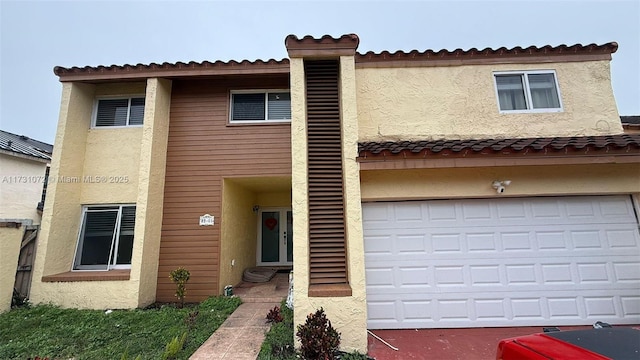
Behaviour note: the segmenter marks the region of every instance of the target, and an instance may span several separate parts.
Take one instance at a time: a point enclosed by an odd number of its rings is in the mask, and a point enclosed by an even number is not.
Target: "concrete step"
[[[278,297],[274,296],[268,297],[247,297],[239,296],[243,302],[244,303],[279,303],[287,297]]]

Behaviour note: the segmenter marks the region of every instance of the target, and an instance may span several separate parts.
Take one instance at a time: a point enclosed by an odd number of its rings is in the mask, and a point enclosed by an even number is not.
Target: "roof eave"
[[[384,67],[391,66],[396,67],[400,66],[413,67],[446,66],[480,65],[485,64],[515,64],[574,62],[597,61],[611,61],[612,58],[611,53],[587,53],[565,54],[515,54],[489,55],[475,54],[463,55],[451,53],[439,55],[426,53],[422,54],[413,54],[409,53],[385,55],[379,54],[368,54],[358,54],[355,59],[357,67],[363,68],[368,67]]]
[[[168,64],[158,65],[154,64],[133,66],[127,65],[120,66],[72,68],[54,67],[54,74],[58,76],[61,82],[128,81],[132,81],[158,77],[163,78],[170,78],[208,77],[231,75],[253,75],[276,74],[289,74],[289,62],[287,58],[279,61],[271,60],[267,62],[252,62],[244,61],[239,63],[234,61],[225,63],[220,62],[214,63]]]

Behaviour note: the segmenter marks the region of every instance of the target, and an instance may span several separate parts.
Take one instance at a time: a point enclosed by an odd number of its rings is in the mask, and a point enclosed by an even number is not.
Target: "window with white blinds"
[[[289,91],[276,90],[263,91],[239,91],[231,93],[231,101],[230,122],[235,123],[268,122],[291,121],[291,99]]]
[[[105,270],[121,268],[130,268],[132,253],[134,234],[136,207],[133,205],[112,205],[108,206],[84,206],[82,220],[74,264],[74,270]]]
[[[551,70],[538,70],[534,71],[510,72],[500,72],[494,73],[494,77],[499,107],[500,112],[555,112],[562,111],[562,106],[560,98],[560,94],[555,72]]]
[[[99,99],[97,102],[97,108],[95,112],[94,127],[113,127],[138,126],[143,124],[145,100],[144,97],[130,97],[128,98],[119,98]]]

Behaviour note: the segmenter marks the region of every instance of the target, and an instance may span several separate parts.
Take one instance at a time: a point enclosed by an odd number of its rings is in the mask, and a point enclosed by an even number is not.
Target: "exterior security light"
[[[511,180],[496,180],[492,182],[492,187],[497,190],[495,191],[499,194],[501,194],[505,192],[507,185],[508,187],[511,183]]]

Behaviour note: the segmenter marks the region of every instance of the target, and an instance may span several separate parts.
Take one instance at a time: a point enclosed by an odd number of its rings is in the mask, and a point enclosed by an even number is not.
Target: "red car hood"
[[[497,359],[502,360],[527,360],[531,359],[542,360],[595,360],[612,359],[617,360],[640,359],[640,333],[639,329],[619,327],[621,328],[609,328],[554,332],[537,334],[502,340],[499,344]]]

